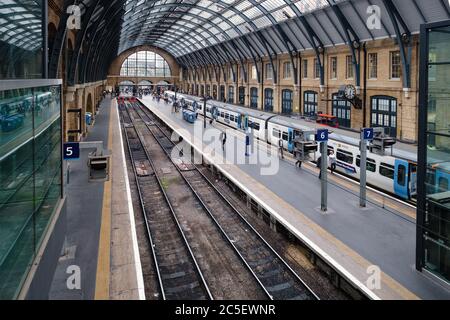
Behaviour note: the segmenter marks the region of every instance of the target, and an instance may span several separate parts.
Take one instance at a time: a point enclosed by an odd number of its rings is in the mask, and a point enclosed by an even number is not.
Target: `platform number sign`
[[[327,142],[328,140],[329,132],[326,128],[325,130],[318,130],[316,136],[316,142]]]
[[[79,143],[65,143],[64,146],[63,150],[64,154],[64,160],[76,160],[80,158],[80,147]]]
[[[372,128],[364,128],[362,134],[363,132],[363,140],[370,141],[374,139],[374,129]]]

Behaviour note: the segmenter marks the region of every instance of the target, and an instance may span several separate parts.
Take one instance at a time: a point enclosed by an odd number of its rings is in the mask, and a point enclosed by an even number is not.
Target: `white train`
[[[313,131],[322,126],[314,122],[310,122],[302,119],[296,119],[266,112],[215,101],[207,101],[207,117],[212,118],[211,111],[215,112],[217,121],[232,128],[245,131],[252,126],[254,130],[254,135],[257,139],[278,146],[281,139],[285,149],[292,153],[294,148],[293,141],[301,131]],[[412,147],[402,145],[402,148],[397,148],[389,155],[382,155],[368,151],[367,176],[367,184],[405,200],[415,200],[417,189],[417,154]],[[359,181],[360,169],[359,133],[345,131],[341,129],[330,128],[330,133],[328,145],[330,150],[333,150],[336,156],[336,171],[337,171]],[[435,171],[434,186],[443,192],[449,190],[450,175],[448,170],[442,168]],[[196,108],[201,110],[200,114],[203,114],[203,101],[198,97],[177,93],[177,102],[183,101],[188,108]],[[175,91],[166,91],[171,101],[175,100]],[[316,153],[316,159],[320,158],[320,152]]]

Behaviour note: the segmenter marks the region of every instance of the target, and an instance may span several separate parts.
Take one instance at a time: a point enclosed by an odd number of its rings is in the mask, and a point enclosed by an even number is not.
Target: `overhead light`
[[[282,12],[287,19],[291,19],[292,18],[289,13],[284,10]]]

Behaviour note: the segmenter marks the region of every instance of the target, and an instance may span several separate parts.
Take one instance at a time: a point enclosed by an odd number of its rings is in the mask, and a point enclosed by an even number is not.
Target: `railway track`
[[[399,197],[393,194],[388,192],[377,186],[368,184],[367,189],[371,191],[375,194],[379,196],[383,197],[388,200],[395,201],[403,205],[408,208],[415,210],[417,209],[417,204],[416,200],[406,200]],[[334,175],[359,187],[359,180],[354,177],[350,175],[345,174],[341,172],[334,172]],[[260,146],[269,149],[276,153],[278,152],[278,148],[276,148],[272,145],[268,143],[258,139],[257,144]],[[291,153],[285,152],[284,156],[285,158],[284,160],[290,163],[295,166],[297,161],[294,158]],[[317,163],[313,161],[309,161],[304,163],[313,173],[315,168],[318,168]],[[235,127],[221,123],[217,123],[225,128],[230,128],[236,131]],[[203,118],[204,114],[202,113],[197,114]],[[211,119],[208,115],[207,118],[209,120]],[[384,206],[384,202],[382,205]]]
[[[168,159],[172,162],[191,189],[217,227],[255,277],[256,280],[266,293],[269,299],[280,300],[296,299],[301,300],[316,300],[318,297],[250,224],[240,213],[194,164],[188,162],[189,170],[181,170],[179,165],[171,156],[173,149],[177,147],[171,140],[168,133],[158,125],[154,116],[139,103],[133,104],[134,110],[144,123],[150,133],[164,151]]]
[[[178,221],[165,192],[164,187],[142,142],[125,106],[121,103],[119,106],[124,132],[135,177],[141,207],[143,214],[155,264],[162,298],[166,300],[202,300],[213,299],[207,284],[193,254],[190,246]]]

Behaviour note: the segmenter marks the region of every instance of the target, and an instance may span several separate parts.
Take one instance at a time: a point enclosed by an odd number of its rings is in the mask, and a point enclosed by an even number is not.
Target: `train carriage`
[[[208,101],[207,106],[208,113],[215,105],[218,113],[217,121],[230,127],[241,130],[247,130],[250,126],[255,129],[254,134],[256,138],[278,147],[282,143],[284,149],[292,153],[294,149],[294,141],[300,132],[323,129],[323,124],[301,118],[288,117],[266,112],[215,101]],[[402,144],[394,149],[388,154],[381,155],[368,150],[367,167],[367,184],[406,200],[414,200],[417,190],[417,156],[412,147]],[[336,171],[358,181],[360,177],[360,169],[359,132],[351,131],[335,128],[330,128],[329,143],[329,150],[333,150],[336,157]],[[440,169],[436,173],[433,178],[436,184],[440,182],[449,190],[448,183],[450,179],[449,171]],[[178,93],[177,98],[184,98],[190,106],[195,100],[201,107],[203,103],[201,98]],[[321,156],[319,150],[315,155],[315,159],[319,160]],[[175,92],[168,92],[169,96],[174,100]],[[211,118],[211,113],[207,116]]]

